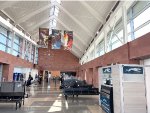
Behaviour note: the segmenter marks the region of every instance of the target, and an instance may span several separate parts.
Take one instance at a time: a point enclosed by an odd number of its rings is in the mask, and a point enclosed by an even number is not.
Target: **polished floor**
[[[20,109],[16,110],[15,109],[15,103],[0,103],[0,113],[103,113],[103,112],[98,104],[98,96],[79,96],[77,99],[76,96],[73,100],[73,97],[69,97],[67,101],[65,99],[63,95],[61,90],[59,88],[59,82],[57,82],[56,86],[55,84],[52,80],[50,83],[51,84],[43,83],[42,85],[38,85],[34,84],[26,89],[28,94],[29,94],[29,98],[26,98],[25,101],[25,105],[23,105]]]

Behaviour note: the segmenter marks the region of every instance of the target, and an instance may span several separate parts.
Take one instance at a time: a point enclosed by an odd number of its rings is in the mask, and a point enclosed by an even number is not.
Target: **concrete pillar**
[[[128,42],[127,28],[127,11],[126,6],[123,5],[122,8],[122,13],[123,27],[123,40],[124,44]]]
[[[104,53],[107,53],[107,33],[105,29],[104,30]]]
[[[11,44],[10,54],[13,54],[13,47],[15,35],[15,34],[14,30],[12,34],[14,35],[12,35]]]
[[[23,37],[23,41],[22,45],[23,43],[22,48],[22,56],[21,56],[23,60],[25,57],[25,39]]]

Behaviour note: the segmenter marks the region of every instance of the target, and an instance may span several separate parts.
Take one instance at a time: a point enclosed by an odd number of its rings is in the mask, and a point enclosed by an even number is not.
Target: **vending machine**
[[[23,74],[21,73],[13,73],[13,81],[23,81]]]

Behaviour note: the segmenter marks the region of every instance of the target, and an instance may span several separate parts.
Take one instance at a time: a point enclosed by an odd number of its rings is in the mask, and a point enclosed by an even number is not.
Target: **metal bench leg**
[[[65,99],[67,100],[67,95],[65,95]]]
[[[21,106],[21,102],[17,103],[19,104],[19,109]]]
[[[24,98],[23,100],[23,106],[24,104]]]
[[[17,109],[17,105],[18,103],[16,101],[16,111]]]

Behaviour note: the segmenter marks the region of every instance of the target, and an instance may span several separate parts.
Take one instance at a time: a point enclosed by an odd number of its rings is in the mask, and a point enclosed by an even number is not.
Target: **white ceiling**
[[[97,31],[101,25],[105,23],[105,19],[108,14],[116,2],[114,1],[62,1],[60,7],[59,5],[60,11],[57,20],[57,24],[56,29],[65,30],[72,30],[74,33],[74,40],[73,47],[71,51],[71,52],[79,58],[82,56],[89,45],[91,41],[94,37]],[[50,5],[51,7],[50,1],[9,1],[3,2],[5,1],[0,1],[0,9],[15,21],[15,24],[19,24],[24,30],[30,34],[33,40],[38,41],[38,35],[39,27],[44,27],[49,28],[49,23],[51,19],[51,17],[49,17],[50,11]]]

